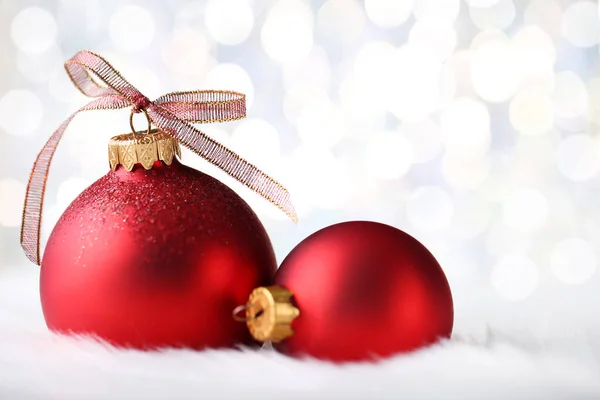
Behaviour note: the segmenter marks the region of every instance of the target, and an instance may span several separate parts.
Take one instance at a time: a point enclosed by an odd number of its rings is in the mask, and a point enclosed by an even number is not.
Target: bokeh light
[[[465,239],[473,239],[484,233],[488,226],[491,218],[489,203],[483,199],[479,199],[472,197],[458,199],[455,203],[455,213],[451,230],[459,237]]]
[[[442,172],[445,179],[449,184],[456,188],[465,189],[475,189],[487,179],[490,171],[490,162],[488,158],[483,158],[471,160],[467,160],[456,158],[446,155],[442,161]]]
[[[413,4],[413,0],[364,0],[367,17],[376,25],[385,28],[391,28],[401,25],[407,21],[411,14]]]
[[[574,134],[566,137],[559,143],[557,151],[556,160],[557,167],[561,174],[574,181],[586,181],[591,179],[597,174],[600,167],[600,147],[598,141],[594,139],[588,134]]]
[[[351,195],[351,184],[350,177],[343,165],[336,159],[330,151],[320,147],[301,145],[290,156],[286,168],[287,179],[285,181],[289,188],[300,215],[308,215],[313,208],[333,209],[345,206]]]
[[[512,50],[517,61],[520,77],[521,88],[532,89],[545,92],[550,94],[554,89],[555,79],[554,66],[556,59],[556,50],[553,42],[550,36],[544,31],[536,26],[527,26],[518,30],[513,37],[511,42]]]
[[[594,78],[589,81],[587,88],[589,99],[589,108],[590,116],[591,120],[598,124],[600,121],[600,78]]]
[[[503,218],[505,223],[513,229],[519,232],[532,232],[541,229],[545,224],[548,218],[549,208],[548,202],[545,196],[539,190],[532,188],[525,188],[514,191],[503,203]]]
[[[441,60],[447,59],[453,52],[457,43],[457,36],[452,26],[451,22],[447,22],[443,19],[436,17],[429,17],[417,20],[410,31],[408,43],[416,47],[422,47],[426,48],[432,52]]]
[[[366,140],[367,133],[378,121],[384,119],[384,99],[373,92],[373,87],[365,82],[358,79],[355,73],[349,73],[342,81],[339,88],[339,94],[341,105],[345,116],[350,123],[349,130],[349,136],[354,136],[350,133],[357,133],[360,138]],[[364,125],[367,128],[360,128]]]
[[[451,75],[451,79],[454,83],[454,96],[459,97],[477,97],[476,93],[471,80],[471,70],[472,52],[467,50],[457,50],[449,59],[446,64],[445,68]]]
[[[6,178],[1,180],[0,181],[0,198],[2,201],[2,207],[0,207],[0,225],[11,228],[20,226],[21,222],[22,209],[23,205],[23,200],[25,192],[25,185],[17,180],[10,178]]]
[[[413,162],[418,163],[426,163],[436,158],[442,148],[441,131],[439,125],[430,118],[420,120],[405,121],[398,129],[398,133],[408,139],[411,150],[411,157]]]
[[[247,39],[253,27],[254,21],[253,11],[247,0],[210,0],[207,2],[204,16],[205,24],[210,35],[218,42],[225,45],[236,45],[241,43]]]
[[[292,85],[286,92],[283,101],[283,110],[286,118],[295,125],[304,107],[308,106],[313,103],[322,104],[330,104],[330,100],[326,91],[321,87],[303,82]]]
[[[430,18],[434,18],[445,21],[447,23],[453,23],[457,18],[460,11],[460,0],[414,0],[413,9],[413,13],[417,21],[418,20]]]
[[[501,221],[499,221],[493,217],[485,233],[484,240],[486,250],[490,256],[498,258],[510,253],[528,251],[531,246],[530,241],[526,235],[516,232]]]
[[[515,18],[516,14],[515,6],[512,0],[497,0],[496,3],[488,7],[483,7],[471,6],[469,9],[469,14],[474,24],[481,29],[493,28],[500,29],[506,29],[512,24]]]
[[[188,27],[175,29],[163,45],[162,50],[162,57],[163,61],[171,71],[177,75],[195,77],[200,76],[207,71],[208,67],[212,64],[210,59],[211,49],[210,43],[199,30]],[[196,51],[188,51],[193,47]]]
[[[309,54],[313,44],[313,30],[314,18],[311,9],[303,2],[299,0],[282,0],[272,5],[267,14],[266,19],[261,31],[262,46],[269,57],[278,62],[283,63],[300,61]]]
[[[299,136],[303,142],[310,145],[331,147],[338,143],[342,138],[346,131],[345,121],[341,109],[327,98],[323,98],[320,102],[319,99],[315,99],[302,108],[297,120],[297,127]]]
[[[57,35],[57,25],[55,19],[51,13],[44,9],[39,7],[28,7],[23,9],[14,17],[11,27],[11,37],[16,47],[24,53],[31,55],[41,54],[51,48],[55,43]]]
[[[442,188],[434,186],[422,186],[415,190],[406,201],[406,216],[411,225],[416,229],[423,232],[434,232],[442,230],[448,227],[452,220],[454,212],[454,205],[451,197]]]
[[[509,111],[509,119],[514,128],[519,132],[526,135],[541,135],[546,133],[552,129],[554,125],[554,114],[551,101],[548,95],[532,90],[522,90],[517,93],[510,102]]]
[[[347,43],[351,43],[361,35],[364,29],[365,21],[365,14],[361,3],[357,0],[328,0],[319,8],[317,19],[318,29],[325,34],[328,38],[337,42]]]
[[[382,91],[389,82],[392,73],[391,63],[395,54],[396,49],[393,45],[385,41],[373,41],[368,43],[359,49],[353,64],[353,71],[355,75],[355,79],[365,86],[372,86],[371,90],[375,94]]]
[[[473,7],[486,8],[490,7],[498,3],[501,0],[465,0],[466,3]]]
[[[561,26],[562,35],[572,44],[579,47],[590,47],[598,44],[600,40],[600,19],[598,7],[598,3],[591,1],[579,1],[569,5],[564,11]]]
[[[150,11],[142,6],[131,4],[126,4],[117,9],[110,17],[108,32],[113,43],[120,51],[138,51],[149,47],[153,40],[156,32],[156,25],[154,17]]]
[[[409,44],[403,46],[391,53],[391,61],[388,68],[381,75],[381,81],[385,86],[384,90],[387,108],[399,119],[419,119],[427,117],[438,107],[441,98],[439,83],[441,72],[441,62],[429,48]]]
[[[475,50],[473,56],[471,63],[471,76],[474,87],[476,91],[483,99],[493,103],[503,102],[511,98],[519,86],[520,80],[518,65],[518,61],[510,45],[510,42],[505,40],[488,40]]]
[[[244,120],[235,128],[228,143],[234,151],[244,154],[244,158],[264,170],[275,170],[278,164],[280,155],[280,145],[279,136],[276,129],[269,123],[265,120],[253,118]]]
[[[17,55],[16,60],[17,68],[22,77],[33,83],[44,84],[49,81],[52,71],[56,65],[61,65],[64,57],[57,47],[52,47],[51,49],[41,54],[31,55],[20,52]]]
[[[498,29],[490,28],[483,30],[479,31],[472,39],[470,43],[469,48],[472,53],[476,51],[485,44],[496,41],[501,42],[507,42],[509,39],[508,35],[503,31]]]
[[[331,70],[330,65],[326,51],[321,46],[314,46],[308,56],[299,62],[285,64],[283,67],[283,72],[284,84],[286,88],[295,85],[303,84],[304,85],[313,85],[323,87],[328,87],[331,79]]]
[[[551,268],[556,277],[566,284],[581,284],[587,281],[595,272],[597,265],[597,259],[596,254],[593,248],[589,243],[582,239],[577,237],[571,237],[558,242],[550,254],[550,262]]]
[[[526,6],[523,13],[524,24],[530,26],[538,26],[555,39],[560,36],[562,13],[562,8],[558,1],[554,0],[531,0]]]
[[[412,150],[409,142],[404,136],[400,135],[396,132],[383,132],[374,135],[365,149],[365,165],[368,172],[375,178],[386,180],[397,179],[406,174],[411,166],[412,160]]]
[[[447,153],[452,156],[466,160],[479,158],[487,153],[491,142],[490,119],[489,111],[483,103],[469,98],[464,97],[457,99],[444,109],[440,117],[440,123],[443,142]]]
[[[29,90],[23,89],[16,89],[6,92],[0,99],[0,128],[9,134],[18,136],[30,134],[40,127],[44,111],[42,103],[37,95]]]
[[[350,118],[370,117],[383,112],[387,99],[387,95],[394,70],[392,63],[396,48],[386,41],[372,41],[367,43],[359,49],[354,60],[351,71],[340,84],[340,94],[342,106]]]
[[[554,112],[557,119],[556,123],[562,128],[572,131],[581,130],[586,126],[587,122],[589,102],[586,86],[578,75],[572,71],[563,71],[556,74],[555,87],[551,97],[553,105]]]

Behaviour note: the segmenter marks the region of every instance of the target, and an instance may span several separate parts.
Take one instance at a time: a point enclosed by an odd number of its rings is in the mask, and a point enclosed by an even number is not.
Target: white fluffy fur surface
[[[88,400],[221,399],[445,399],[600,399],[600,365],[589,337],[572,338],[566,346],[523,340],[522,334],[516,335],[492,333],[478,334],[466,331],[456,333],[451,340],[420,351],[375,363],[338,365],[312,360],[296,360],[281,355],[271,350],[205,351],[166,350],[159,352],[144,352],[116,349],[89,339],[64,337],[47,332],[41,313],[37,291],[37,269],[25,268],[0,270],[0,400],[59,400],[82,399]]]

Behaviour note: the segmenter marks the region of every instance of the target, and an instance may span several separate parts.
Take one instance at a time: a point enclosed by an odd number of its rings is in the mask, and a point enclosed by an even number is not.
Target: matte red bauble
[[[414,350],[450,336],[453,324],[453,303],[451,293],[445,274],[431,253],[413,237],[393,227],[375,222],[356,221],[337,224],[318,231],[301,242],[285,259],[274,277],[273,287],[259,288],[253,292],[246,307],[249,329],[258,340],[274,340],[277,351],[296,356],[307,356],[336,361],[355,361],[372,359]]]
[[[59,220],[48,241],[42,262],[40,289],[44,315],[48,326],[56,331],[95,335],[115,345],[147,349],[167,346],[201,348],[234,346],[240,343],[249,344],[253,341],[246,329],[231,319],[231,309],[248,297],[254,287],[269,283],[276,268],[275,256],[269,239],[259,219],[246,203],[229,188],[210,176],[181,164],[173,155],[179,146],[165,134],[156,133],[151,135],[123,135],[112,140],[110,150],[111,163],[115,169],[94,183],[76,198]],[[142,151],[153,139],[160,159],[154,159]],[[132,145],[142,145],[132,151]]]

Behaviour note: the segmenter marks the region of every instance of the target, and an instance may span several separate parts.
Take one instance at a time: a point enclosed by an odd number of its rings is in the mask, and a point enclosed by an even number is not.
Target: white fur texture
[[[52,334],[46,330],[40,310],[37,292],[37,269],[25,268],[0,270],[0,400],[60,400],[83,399],[87,400],[224,399],[346,399],[511,399],[600,399],[600,369],[595,346],[600,343],[589,336],[570,339],[567,345],[528,341],[525,335],[504,335],[464,332],[456,334],[452,340],[421,351],[372,364],[335,365],[311,360],[290,359],[271,350],[211,351],[202,352],[171,350],[160,352],[143,352],[115,349],[88,339],[64,337]]]

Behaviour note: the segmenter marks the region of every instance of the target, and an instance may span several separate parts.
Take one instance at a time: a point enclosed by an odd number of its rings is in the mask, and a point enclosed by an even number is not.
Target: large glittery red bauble
[[[299,356],[305,355],[335,361],[352,361],[367,360],[413,350],[450,336],[453,324],[453,303],[450,289],[444,273],[432,254],[419,242],[411,236],[393,227],[375,222],[355,221],[333,225],[316,232],[300,243],[286,258],[275,275],[274,284],[284,287],[292,292],[295,305],[301,313],[292,323],[293,335],[275,346],[284,353]]]
[[[40,288],[43,311],[48,327],[58,331],[95,335],[115,345],[147,349],[166,346],[200,348],[230,347],[241,343],[250,345],[253,341],[244,326],[234,321],[231,313],[236,306],[244,303],[253,288],[270,283],[276,268],[276,262],[272,246],[263,226],[249,206],[229,188],[212,177],[181,164],[175,159],[170,167],[158,162],[148,171],[137,165],[131,173],[120,166],[91,185],[69,206],[58,222],[49,239],[42,262]]]

